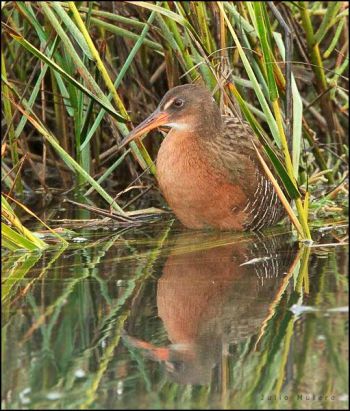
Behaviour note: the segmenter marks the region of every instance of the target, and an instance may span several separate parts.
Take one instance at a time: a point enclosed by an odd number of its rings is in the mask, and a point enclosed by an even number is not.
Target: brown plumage
[[[160,187],[167,202],[181,222],[187,227],[196,229],[209,228],[224,230],[258,230],[276,223],[284,216],[284,210],[271,183],[264,173],[252,143],[261,148],[260,144],[248,123],[236,117],[222,116],[216,103],[207,88],[196,85],[177,86],[166,93],[155,112],[130,133],[123,145],[150,130],[160,126],[166,126],[171,128],[161,145],[157,159],[157,176]]]

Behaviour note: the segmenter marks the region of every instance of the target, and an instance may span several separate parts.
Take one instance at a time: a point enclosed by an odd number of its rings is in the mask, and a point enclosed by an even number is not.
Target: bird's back
[[[214,139],[206,141],[212,152],[216,151],[217,155],[207,157],[213,160],[213,166],[226,171],[229,179],[235,185],[239,184],[246,196],[246,203],[243,209],[246,214],[246,220],[244,224],[244,229],[249,230],[256,230],[273,225],[279,221],[285,215],[285,211],[270,180],[266,175],[258,158],[254,145],[259,151],[266,162],[271,166],[270,161],[264,153],[263,148],[261,144],[248,123],[236,117],[226,116],[222,116],[224,126],[221,134]]]

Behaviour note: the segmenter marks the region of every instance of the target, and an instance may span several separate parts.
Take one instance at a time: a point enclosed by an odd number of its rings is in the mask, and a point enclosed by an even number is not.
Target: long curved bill
[[[147,118],[130,132],[122,142],[119,148],[120,149],[124,147],[136,138],[156,128],[166,124],[169,120],[169,116],[168,113],[159,111],[156,110]]]

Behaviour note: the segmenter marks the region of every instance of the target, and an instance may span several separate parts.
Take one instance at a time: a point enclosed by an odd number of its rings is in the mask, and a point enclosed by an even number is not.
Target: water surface
[[[3,256],[2,371],[2,407],[8,409],[217,409],[320,409],[344,409],[348,407],[348,288],[347,277],[348,255],[347,246],[335,246],[329,231],[318,238],[326,245],[308,248],[297,245],[290,232],[278,232],[266,236],[225,233],[205,233],[181,229],[166,221],[145,227],[119,230],[77,230],[66,249],[54,247],[42,254],[7,253]]]

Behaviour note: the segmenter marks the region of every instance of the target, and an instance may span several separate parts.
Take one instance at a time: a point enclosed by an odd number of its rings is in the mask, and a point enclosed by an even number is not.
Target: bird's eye
[[[179,108],[183,106],[184,104],[184,100],[182,99],[177,98],[179,99],[175,99],[173,103],[173,105],[177,108]]]

